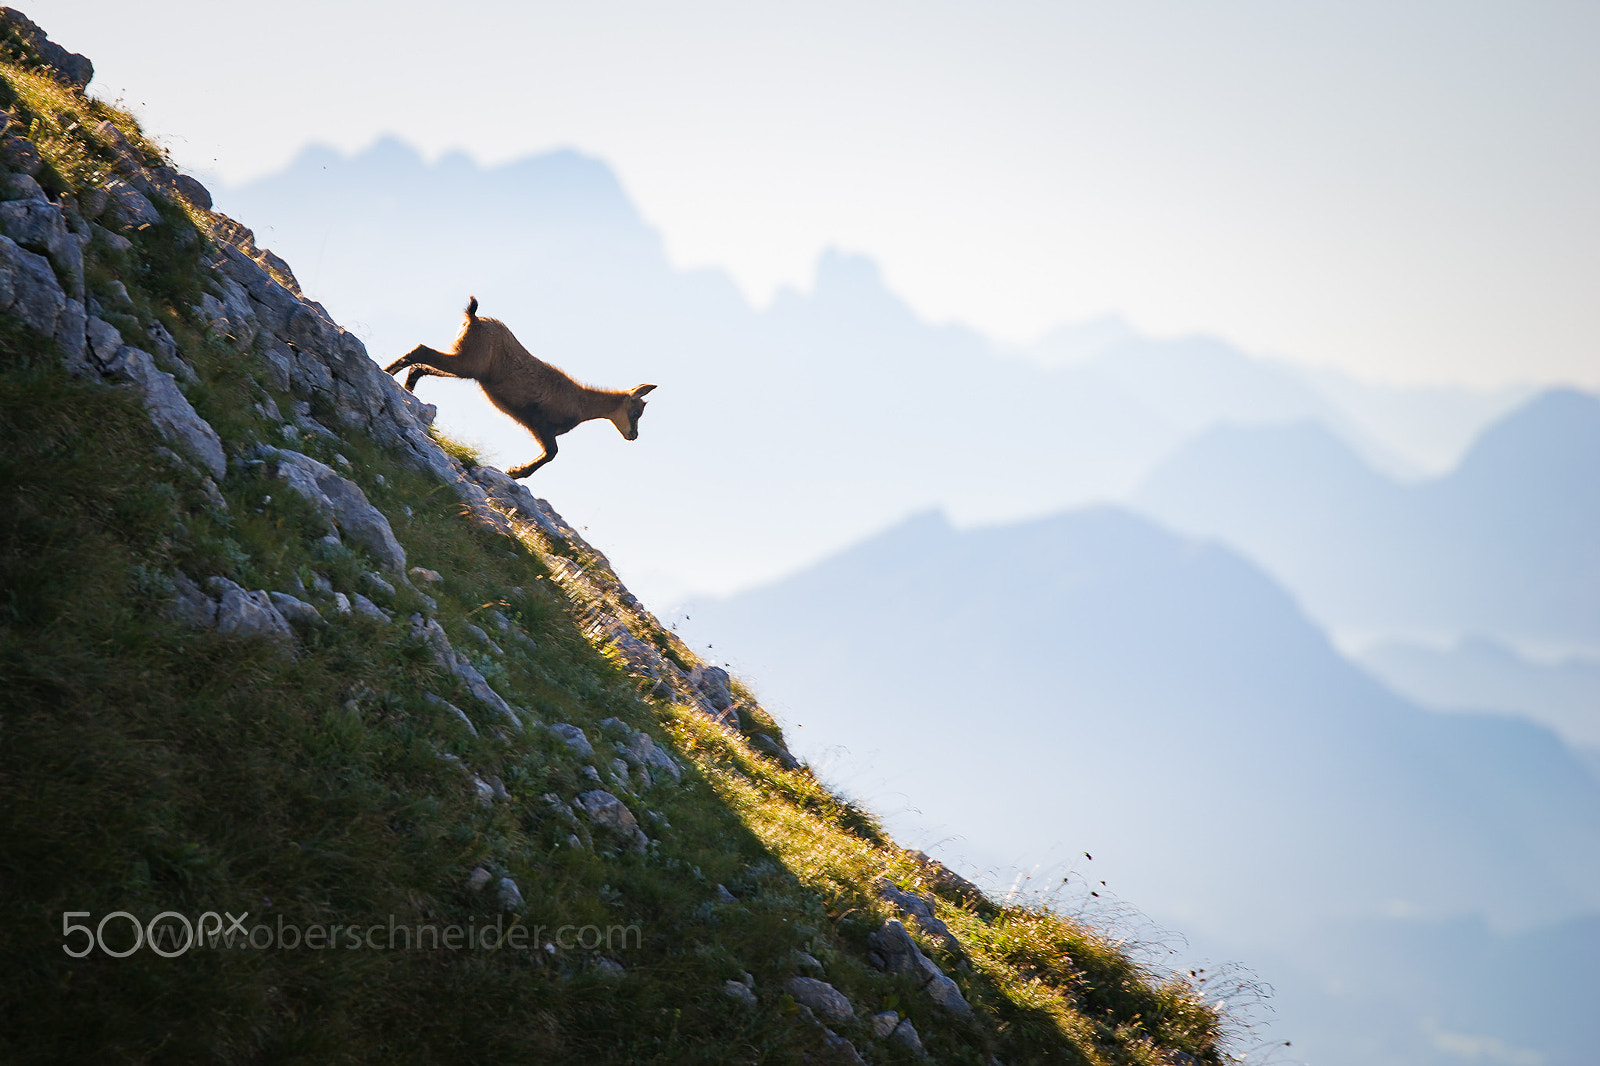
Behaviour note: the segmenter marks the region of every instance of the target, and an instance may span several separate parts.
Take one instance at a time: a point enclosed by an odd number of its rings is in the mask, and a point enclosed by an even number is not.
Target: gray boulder
[[[482,675],[464,654],[456,652],[451,669],[475,699],[499,713],[503,720],[517,732],[523,730],[523,723],[520,717],[500,695],[493,689]]]
[[[941,919],[937,918],[934,912],[934,897],[930,894],[924,897],[900,889],[886,878],[881,878],[878,884],[879,896],[911,918],[925,935],[937,941],[947,951],[961,959],[965,959],[965,955],[958,940]]]
[[[219,599],[214,630],[222,635],[261,639],[278,645],[286,649],[292,648],[294,640],[293,632],[288,623],[274,606],[267,592],[247,590],[226,578],[212,577],[207,580],[207,589]]]
[[[570,748],[581,759],[593,759],[595,755],[592,745],[583,730],[577,726],[566,723],[558,722],[548,726],[549,731]]]
[[[786,770],[798,770],[801,764],[790,752],[769,735],[765,733],[759,733],[750,738],[751,747],[770,756]]]
[[[89,315],[86,319],[85,328],[86,342],[89,355],[102,367],[110,364],[124,345],[120,332],[113,326],[97,316]]]
[[[381,624],[388,624],[392,619],[392,615],[381,608],[370,599],[359,593],[350,593],[352,613],[367,620]]]
[[[869,935],[869,943],[876,955],[874,963],[889,973],[903,973],[912,975],[920,988],[942,972],[934,962],[922,953],[901,922],[891,919],[881,929]]]
[[[48,38],[44,31],[21,12],[9,7],[0,7],[0,23],[10,36],[20,41],[54,72],[57,78],[79,89],[85,88],[93,77],[93,65],[85,56],[71,52]]]
[[[89,362],[86,332],[88,317],[84,302],[69,297],[64,302],[63,308],[57,318],[57,324],[54,340],[61,351],[64,363],[73,375],[82,376],[92,369]]]
[[[261,451],[268,456],[269,474],[284,480],[291,489],[311,503],[342,531],[345,536],[365,547],[379,563],[396,573],[404,573],[406,564],[405,551],[396,538],[386,517],[369,502],[361,488],[326,465],[301,453],[282,449],[268,448]]]
[[[196,179],[186,174],[177,174],[173,180],[173,185],[176,191],[193,205],[204,210],[211,210],[213,203],[211,195],[204,185]]]
[[[939,1007],[959,1017],[970,1017],[973,1009],[966,1000],[954,980],[940,973],[924,987],[923,992]]]
[[[104,368],[105,375],[132,384],[139,392],[151,420],[161,434],[196,460],[217,480],[226,474],[226,459],[220,438],[214,429],[198,414],[178,387],[173,376],[158,369],[150,354],[124,345]]]
[[[521,718],[491,686],[465,655],[454,650],[438,621],[423,618],[421,614],[412,614],[409,619],[412,638],[426,644],[433,653],[436,662],[440,667],[458,678],[474,698],[497,712],[512,729],[520,732],[524,727]]]
[[[326,624],[321,615],[313,605],[289,594],[273,591],[268,594],[272,604],[281,616],[292,625],[305,629],[320,627]]]
[[[733,706],[734,700],[730,687],[731,679],[724,669],[714,666],[699,666],[690,673],[690,681],[711,711],[719,715],[728,711]]]
[[[189,577],[180,571],[173,574],[174,598],[167,611],[168,616],[179,622],[196,628],[209,629],[216,625],[217,601],[210,597]]]
[[[960,1017],[970,1016],[971,1009],[955,982],[944,974],[940,968],[919,949],[899,920],[890,919],[881,929],[869,935],[869,943],[873,949],[868,961],[889,972],[909,974],[936,1005]]]
[[[674,783],[681,781],[682,770],[669,754],[660,748],[648,734],[641,731],[626,730],[623,739],[617,742],[617,750],[630,767],[644,772],[653,779],[664,777],[670,778]]]
[[[7,200],[36,200],[45,201],[49,198],[34,177],[21,173],[0,173],[0,198]]]
[[[524,899],[515,881],[509,877],[502,877],[498,884],[498,896],[500,904],[503,910],[515,910],[524,906]]]
[[[827,1021],[839,1023],[855,1017],[854,1009],[848,998],[828,983],[814,978],[798,976],[789,978],[783,989],[798,1003],[810,1009]]]
[[[44,199],[23,199],[0,203],[0,231],[24,248],[47,256],[62,279],[64,288],[81,298],[83,289],[82,246],[75,235],[69,231],[62,210]]]
[[[609,830],[628,843],[633,850],[643,852],[650,842],[638,825],[636,818],[623,802],[609,792],[596,789],[584,792],[575,797],[574,804],[595,824]]]
[[[54,337],[67,297],[46,257],[25,250],[9,237],[0,235],[0,311],[8,312],[42,335]]]
[[[920,1056],[924,1053],[920,1038],[910,1019],[901,1019],[888,1036],[889,1042],[896,1044],[913,1054]]]
[[[6,169],[34,177],[43,169],[43,159],[33,145],[24,137],[8,134],[0,138],[0,162]]]
[[[125,181],[114,179],[104,186],[111,200],[110,209],[119,228],[123,230],[141,230],[160,223],[161,217],[158,210],[144,194]]]
[[[746,1007],[753,1008],[757,1006],[757,999],[752,989],[740,980],[729,979],[724,982],[722,988],[723,993]]]

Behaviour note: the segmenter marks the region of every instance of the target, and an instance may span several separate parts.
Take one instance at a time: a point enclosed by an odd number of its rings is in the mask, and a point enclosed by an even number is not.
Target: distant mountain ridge
[[[1430,480],[1402,486],[1375,472],[1331,435],[1315,426],[1217,428],[1208,431],[1158,468],[1134,496],[1138,507],[1190,533],[1218,537],[1259,560],[1304,600],[1311,613],[1337,630],[1382,634],[1411,633],[1449,637],[1476,633],[1533,644],[1600,647],[1600,398],[1563,388],[1543,392],[1486,429],[1453,470]]]

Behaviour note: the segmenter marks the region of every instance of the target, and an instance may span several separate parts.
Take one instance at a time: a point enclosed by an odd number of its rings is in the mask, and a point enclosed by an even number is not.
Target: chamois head
[[[630,390],[622,404],[608,416],[618,430],[627,441],[637,440],[639,420],[647,404],[642,397],[657,387],[653,384],[641,384]]]

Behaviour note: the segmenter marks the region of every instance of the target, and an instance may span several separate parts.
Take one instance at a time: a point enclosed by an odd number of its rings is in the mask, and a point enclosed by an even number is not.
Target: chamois
[[[440,352],[422,344],[384,369],[389,375],[410,367],[404,387],[411,392],[422,377],[429,376],[476,380],[492,404],[524,426],[544,449],[539,459],[507,471],[510,477],[524,479],[557,456],[556,438],[586,421],[608,417],[625,439],[632,441],[638,437],[638,422],[647,403],[641,398],[657,387],[646,383],[627,391],[597,389],[579,384],[562,371],[532,356],[501,321],[476,315],[478,301],[474,295],[465,310],[466,320],[450,352]]]

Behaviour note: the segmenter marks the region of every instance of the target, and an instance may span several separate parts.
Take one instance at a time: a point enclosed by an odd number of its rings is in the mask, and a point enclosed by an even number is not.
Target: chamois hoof
[[[539,465],[538,463],[530,463],[515,467],[506,471],[507,476],[513,479],[521,479],[525,478],[535,471]]]

